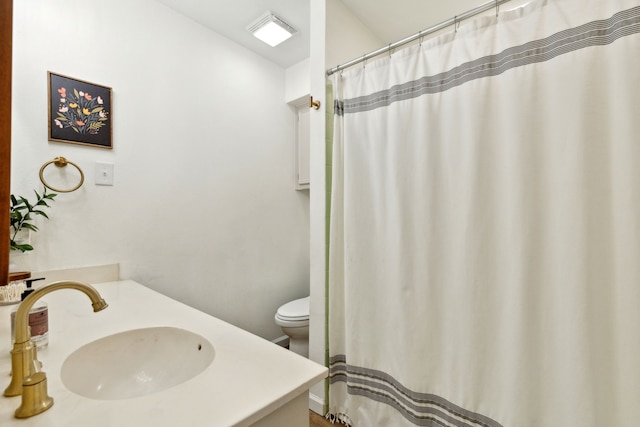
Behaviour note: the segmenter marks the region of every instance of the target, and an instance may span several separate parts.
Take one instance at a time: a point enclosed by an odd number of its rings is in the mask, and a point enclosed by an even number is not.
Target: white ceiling
[[[309,57],[310,0],[156,0],[159,2],[262,56],[286,68]],[[248,32],[246,28],[268,11],[271,11],[298,31],[295,35],[281,44],[273,48],[260,41]]]
[[[309,57],[310,0],[156,0],[161,3],[281,66],[286,68]],[[488,0],[341,0],[383,43],[380,47],[401,39],[484,3]],[[270,10],[299,31],[294,36],[280,45],[272,48],[253,37],[245,28],[266,12]]]

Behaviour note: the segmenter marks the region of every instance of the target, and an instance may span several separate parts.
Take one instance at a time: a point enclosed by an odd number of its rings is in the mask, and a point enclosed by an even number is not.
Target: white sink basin
[[[98,339],[76,350],[64,361],[61,372],[62,381],[69,390],[88,398],[103,400],[113,400],[130,398],[152,394],[180,384],[194,377],[205,370],[213,361],[216,352],[210,342],[201,336],[186,330],[172,327],[154,327],[132,330]]]

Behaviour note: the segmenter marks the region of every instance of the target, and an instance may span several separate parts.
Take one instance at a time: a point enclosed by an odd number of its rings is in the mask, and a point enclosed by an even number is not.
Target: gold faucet
[[[30,294],[23,300],[17,310],[15,320],[15,342],[11,352],[12,370],[12,377],[11,382],[4,392],[4,396],[15,396],[22,395],[22,404],[15,412],[16,418],[26,418],[44,412],[53,405],[53,399],[48,395],[46,374],[40,370],[42,364],[38,361],[36,346],[31,340],[31,335],[28,320],[29,312],[36,301],[47,293],[62,289],[75,289],[84,293],[90,298],[94,312],[101,311],[108,306],[97,290],[88,284],[74,281],[60,281],[41,287]]]

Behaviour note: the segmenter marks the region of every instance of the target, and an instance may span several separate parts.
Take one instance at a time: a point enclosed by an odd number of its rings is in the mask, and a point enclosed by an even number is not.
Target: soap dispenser
[[[49,342],[48,335],[48,306],[46,302],[42,300],[38,300],[34,305],[29,312],[29,323],[31,334],[31,340],[36,346],[37,350],[41,350],[47,347]],[[45,279],[43,278],[25,280],[27,289],[22,293],[21,300],[23,300],[35,290],[32,287],[33,282]],[[11,340],[12,346],[15,341],[15,319],[17,308],[11,312]]]

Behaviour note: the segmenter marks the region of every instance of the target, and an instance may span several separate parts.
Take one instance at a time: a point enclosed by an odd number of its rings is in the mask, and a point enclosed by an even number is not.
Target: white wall
[[[283,334],[272,319],[279,304],[309,294],[309,194],[292,190],[293,113],[284,101],[285,70],[151,0],[91,2],[75,0],[21,0],[14,3],[14,43],[12,192],[28,196],[33,188],[41,188],[37,173],[42,163],[61,155],[81,165],[87,177],[84,187],[73,193],[58,195],[48,220],[37,221],[42,229],[33,235],[34,253],[12,257],[21,267],[36,271],[120,262],[121,277],[129,278],[271,340]],[[113,87],[113,151],[47,141],[47,70]],[[94,165],[97,160],[115,164],[115,186],[94,186]]]
[[[326,41],[325,60],[327,69],[361,56],[364,54],[384,46],[386,44],[377,37],[371,29],[367,27],[339,0],[327,0]]]

